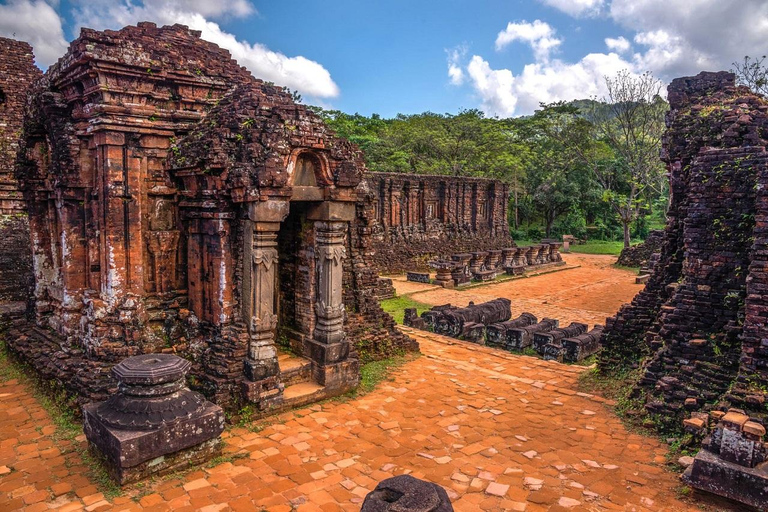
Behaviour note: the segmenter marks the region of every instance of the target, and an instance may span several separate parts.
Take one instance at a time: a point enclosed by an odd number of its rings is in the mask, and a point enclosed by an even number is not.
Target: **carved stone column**
[[[343,268],[342,263],[346,256],[345,243],[348,223],[335,221],[316,221],[315,225],[316,233],[316,251],[318,279],[318,291],[316,308],[317,316],[317,322],[314,334],[314,339],[327,344],[332,344],[342,341],[344,337],[343,323],[344,311],[342,288]]]
[[[288,202],[267,201],[251,205],[244,229],[242,316],[248,327],[248,352],[244,365],[245,380],[243,384],[245,399],[256,404],[262,410],[281,402],[283,386],[279,376],[280,372],[275,344],[275,336],[277,325],[277,316],[275,312],[278,257],[277,240],[280,223],[288,215]]]
[[[349,221],[353,219],[355,210],[353,203],[333,202],[325,202],[310,210],[307,219],[315,221],[315,249],[317,280],[316,321],[312,339],[308,341],[310,356],[313,362],[313,374],[316,381],[328,390],[347,389],[356,386],[359,378],[359,359],[350,357],[350,343],[346,336],[344,325],[345,313],[343,298],[344,261],[346,257],[346,241]]]
[[[250,339],[245,369],[246,376],[253,381],[258,381],[277,375],[279,371],[275,346],[275,330],[277,326],[277,317],[274,310],[277,263],[278,254],[277,249],[277,231],[260,231],[259,228],[270,227],[261,225],[270,223],[255,223],[252,239],[252,248],[250,260],[245,263],[251,265],[250,306],[250,316],[246,320],[249,324]]]

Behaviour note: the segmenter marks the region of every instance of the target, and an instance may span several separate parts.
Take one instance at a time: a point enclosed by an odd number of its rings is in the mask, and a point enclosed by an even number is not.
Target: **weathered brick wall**
[[[660,252],[664,238],[664,234],[663,230],[652,230],[649,234],[646,240],[641,243],[622,250],[617,262],[618,265],[630,267],[641,267],[647,264],[652,255]]]
[[[42,76],[42,72],[35,66],[32,48],[28,43],[0,37],[0,216],[25,212],[23,198],[13,171],[18,147],[18,140],[21,132],[26,94],[35,80]]]
[[[428,268],[427,261],[433,257],[514,246],[510,236],[507,216],[509,192],[507,185],[496,180],[387,173],[368,173],[365,178],[366,192],[373,209],[372,238],[375,250],[374,262],[381,272],[387,273]]]
[[[657,415],[663,424],[675,427],[686,410],[704,410],[737,402],[756,414],[765,415],[764,392],[757,392],[753,379],[766,375],[766,314],[759,291],[765,278],[763,264],[764,225],[755,219],[764,219],[762,191],[765,186],[766,140],[768,133],[768,102],[743,87],[736,87],[733,73],[702,73],[697,76],[674,80],[668,89],[670,104],[663,153],[670,175],[671,204],[660,259],[646,288],[607,322],[599,364],[602,371],[642,366],[642,375],[635,392],[646,399],[646,410]]]
[[[43,74],[35,65],[31,46],[24,42],[0,37],[0,300],[24,301],[28,299],[32,278],[32,268],[29,229],[23,197],[14,174],[14,169],[23,119],[24,106],[26,95],[32,83]]]

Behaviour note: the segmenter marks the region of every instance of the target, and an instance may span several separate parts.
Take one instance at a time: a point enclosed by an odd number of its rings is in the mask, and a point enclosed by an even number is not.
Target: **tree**
[[[646,199],[650,192],[662,193],[664,185],[664,167],[660,159],[661,140],[664,129],[664,114],[669,105],[660,97],[662,83],[649,72],[637,76],[623,70],[614,77],[606,77],[607,95],[601,102],[593,102],[586,109],[586,118],[594,128],[596,139],[609,147],[613,155],[600,150],[581,153],[582,158],[591,168],[596,180],[604,190],[603,196],[618,216],[623,226],[625,247],[630,247],[630,227],[647,204]]]
[[[736,73],[737,82],[741,85],[747,86],[755,92],[768,97],[768,65],[766,65],[766,55],[759,58],[753,58],[745,56],[742,63],[734,62],[732,72]]]

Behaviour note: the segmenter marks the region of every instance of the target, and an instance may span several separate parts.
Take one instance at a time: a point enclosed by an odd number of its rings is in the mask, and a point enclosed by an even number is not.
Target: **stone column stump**
[[[127,358],[113,368],[112,372],[118,383],[118,392],[105,401],[88,404],[83,407],[84,431],[91,447],[104,455],[109,473],[121,485],[139,480],[155,474],[165,473],[198,464],[218,454],[221,448],[220,434],[224,431],[225,416],[220,407],[208,401],[201,395],[188,389],[184,378],[192,363],[172,354],[147,354]]]

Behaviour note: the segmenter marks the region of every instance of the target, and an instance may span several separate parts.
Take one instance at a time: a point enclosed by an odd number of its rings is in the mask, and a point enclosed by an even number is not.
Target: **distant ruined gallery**
[[[115,31],[83,30],[64,56],[40,78],[27,44],[24,65],[35,79],[1,87],[19,92],[0,114],[19,126],[2,138],[21,145],[13,174],[16,147],[4,153],[0,176],[10,203],[2,202],[4,217],[27,210],[30,236],[8,243],[4,236],[0,253],[3,276],[10,276],[9,289],[19,290],[28,273],[7,258],[24,259],[24,247],[31,247],[34,287],[27,323],[17,317],[8,336],[10,346],[49,379],[56,379],[84,403],[105,398],[116,386],[108,370],[126,357],[153,352],[175,352],[193,362],[189,383],[223,406],[249,402],[265,412],[342,393],[357,385],[361,355],[368,360],[419,347],[399,331],[377,302],[378,270],[404,270],[421,256],[465,246],[493,248],[509,245],[506,184],[491,180],[367,173],[359,148],[335,136],[318,117],[279,88],[255,79],[224,50],[200,38],[200,33],[179,25],[160,27],[148,22]],[[277,361],[280,343],[307,362],[287,370]],[[301,394],[286,390],[296,383],[306,383]],[[26,216],[16,215],[19,226],[26,227]],[[4,299],[27,300],[26,292]],[[26,106],[17,100],[28,92]],[[16,62],[1,62],[8,70]]]

